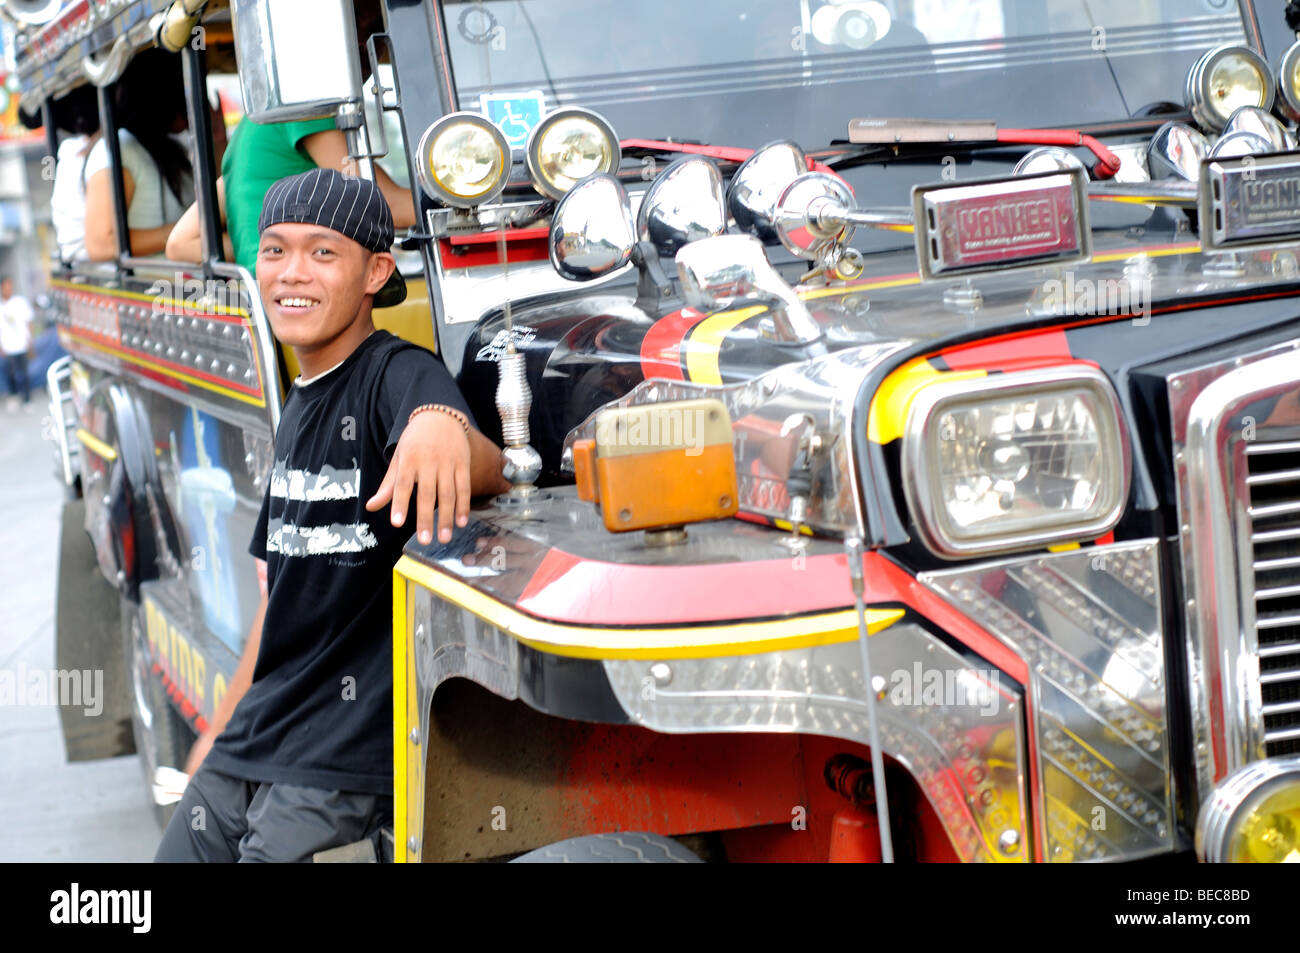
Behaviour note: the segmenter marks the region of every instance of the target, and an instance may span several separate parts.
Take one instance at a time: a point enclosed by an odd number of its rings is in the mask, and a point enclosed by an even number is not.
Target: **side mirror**
[[[264,123],[331,117],[343,104],[360,102],[361,87],[353,0],[232,0],[231,6],[244,109],[251,120]]]
[[[642,241],[649,241],[660,255],[671,258],[688,243],[719,235],[725,231],[727,218],[721,176],[715,164],[704,157],[686,156],[673,161],[654,181],[644,196],[637,219],[638,238]]]
[[[562,276],[571,280],[583,281],[600,278],[629,264],[636,241],[636,235],[628,197],[622,184],[611,174],[598,174],[587,178],[572,188],[559,203],[553,216],[548,241],[549,256],[553,266]]]
[[[739,230],[757,236],[767,247],[781,244],[775,225],[775,220],[778,201],[783,191],[794,179],[808,171],[805,153],[796,143],[787,140],[770,143],[759,149],[736,170],[727,193],[727,206]]]
[[[771,310],[777,335],[783,341],[791,343],[807,343],[821,338],[821,332],[803,302],[770,263],[760,242],[752,236],[728,234],[685,245],[676,255],[676,264],[685,299],[693,307],[705,313],[734,306],[744,301],[764,303]]]

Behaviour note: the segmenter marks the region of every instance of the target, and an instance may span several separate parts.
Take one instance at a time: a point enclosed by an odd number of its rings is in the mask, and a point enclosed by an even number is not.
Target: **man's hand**
[[[394,527],[405,524],[412,488],[416,488],[417,532],[420,543],[426,545],[432,541],[434,509],[438,509],[438,540],[443,543],[451,541],[453,515],[458,528],[467,525],[471,496],[470,473],[470,444],[460,424],[448,414],[436,411],[428,411],[418,414],[408,423],[396,447],[389,467],[378,491],[366,504],[367,511],[376,511],[392,501],[390,520]]]

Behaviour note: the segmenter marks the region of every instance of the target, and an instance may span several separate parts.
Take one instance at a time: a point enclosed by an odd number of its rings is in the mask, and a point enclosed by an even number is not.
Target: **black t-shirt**
[[[377,329],[337,368],[305,384],[294,384],[285,403],[275,442],[275,462],[249,552],[267,561],[268,602],[253,680],[204,762],[216,770],[244,779],[386,795],[392,794],[392,570],[414,528],[415,500],[411,497],[406,528],[391,527],[389,507],[367,513],[364,503],[377,491],[411,410],[424,403],[442,403],[470,413],[448,371],[430,352]]]

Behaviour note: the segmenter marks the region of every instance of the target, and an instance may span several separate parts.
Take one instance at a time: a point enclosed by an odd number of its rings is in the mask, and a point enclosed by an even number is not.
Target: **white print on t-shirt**
[[[287,460],[277,459],[271,476],[270,493],[272,497],[309,502],[329,500],[356,499],[359,495],[360,470],[354,457],[352,469],[337,469],[325,463],[320,473],[299,469],[287,468]]]
[[[286,556],[305,556],[344,552],[357,552],[377,546],[378,542],[369,526],[364,523],[341,524],[333,523],[327,526],[298,526],[286,523],[281,518],[273,518],[268,521],[267,551],[280,553]]]

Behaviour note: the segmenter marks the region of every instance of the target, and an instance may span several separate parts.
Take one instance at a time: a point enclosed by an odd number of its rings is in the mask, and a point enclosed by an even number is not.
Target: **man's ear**
[[[365,294],[376,294],[385,284],[395,269],[396,265],[393,255],[387,252],[375,252],[371,254],[365,290]]]

